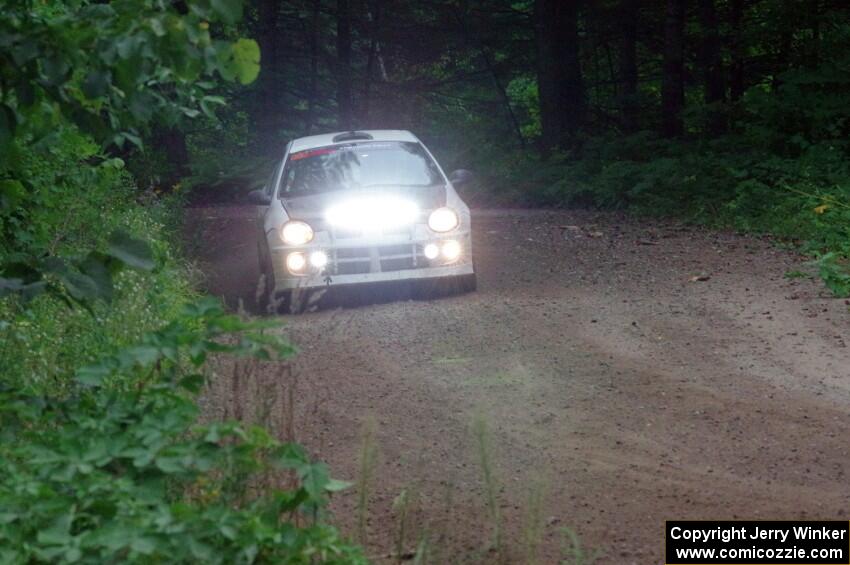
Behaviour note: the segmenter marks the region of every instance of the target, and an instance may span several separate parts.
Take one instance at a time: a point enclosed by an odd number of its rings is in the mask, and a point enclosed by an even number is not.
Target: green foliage
[[[0,459],[4,472],[0,480],[0,561],[12,563],[42,562],[75,563],[129,562],[298,563],[366,563],[360,552],[341,540],[334,529],[315,521],[331,493],[347,485],[331,479],[324,464],[312,462],[300,446],[278,443],[263,430],[230,422],[196,426],[198,411],[195,399],[205,380],[200,370],[208,353],[225,353],[271,359],[291,355],[291,346],[266,332],[269,322],[246,322],[224,313],[216,300],[204,300],[188,307],[178,319],[141,341],[78,371],[66,394],[30,393],[4,380],[0,386]],[[284,478],[292,473],[296,487],[259,494],[251,487],[261,479]]]
[[[55,125],[72,122],[97,140],[121,145],[126,141],[138,143],[139,129],[153,120],[174,124],[183,116],[194,117],[210,102],[207,93],[213,84],[201,80],[216,73],[248,83],[258,72],[258,49],[254,41],[242,38],[232,42],[212,39],[209,22],[235,23],[241,13],[241,0],[190,1],[186,13],[180,13],[173,4],[144,0],[126,0],[107,4],[88,2],[52,2],[36,8],[28,2],[7,2],[0,30],[0,43],[3,47],[4,90],[3,113],[6,117],[2,138],[30,144],[47,136]],[[10,150],[0,165],[14,167],[21,145],[3,148]]]
[[[846,256],[841,255],[835,252],[830,252],[823,255],[817,262],[820,276],[831,291],[838,297],[850,297],[850,265]]]
[[[228,80],[237,80],[241,84],[249,84],[255,80],[259,73],[260,67],[260,52],[258,44],[253,40],[241,38],[231,45],[229,49],[225,51],[220,64],[219,70],[224,78]]]
[[[829,288],[838,295],[846,295],[848,270],[846,260],[850,255],[850,166],[846,160],[847,150],[838,142],[812,144],[795,156],[781,155],[761,147],[751,132],[731,134],[710,142],[666,141],[646,132],[618,139],[602,137],[587,141],[580,160],[561,155],[542,161],[533,155],[511,162],[509,166],[495,169],[496,176],[489,177],[485,184],[516,194],[518,188],[527,202],[551,205],[580,205],[607,208],[625,208],[642,215],[673,216],[693,222],[719,227],[729,227],[747,232],[768,233],[800,243],[803,251],[819,259],[819,270]]]
[[[44,279],[53,276],[61,281],[65,292],[76,301],[108,296],[117,261],[128,257],[90,254],[73,265],[56,258],[42,232],[46,225],[38,220],[44,209],[55,209],[59,191],[84,185],[104,175],[103,168],[121,169],[122,161],[97,155],[97,147],[141,145],[141,136],[151,121],[169,126],[211,111],[222,99],[209,91],[216,85],[209,80],[217,74],[228,80],[253,81],[259,70],[259,49],[253,40],[242,38],[232,41],[212,39],[209,22],[233,25],[241,15],[241,0],[200,0],[188,2],[184,13],[175,4],[137,0],[103,3],[89,1],[32,3],[20,0],[6,3],[0,25],[0,213],[0,231],[3,235],[2,271],[8,280],[4,289],[26,295],[49,286]],[[67,138],[79,131],[86,135],[77,150],[66,150]],[[76,160],[61,167],[39,167],[44,163],[55,164],[56,151],[67,160]]]
[[[116,152],[140,143],[150,123],[171,128],[186,118],[209,117],[224,100],[213,92],[215,75],[247,85],[259,73],[259,48],[251,39],[214,39],[231,33],[242,12],[241,0],[195,0],[173,4],[147,0],[48,2],[11,1],[5,4],[0,28],[0,346],[0,563],[69,562],[364,563],[364,557],[321,520],[330,493],[346,487],[297,445],[279,443],[263,430],[231,422],[198,425],[197,397],[206,380],[202,366],[211,353],[279,359],[292,354],[292,347],[268,331],[270,325],[225,314],[217,301],[205,300],[186,305],[193,293],[175,251],[177,197],[138,191]],[[287,490],[267,486],[288,484]]]
[[[555,205],[588,205],[606,208],[624,208],[642,214],[677,217],[708,225],[729,227],[750,232],[769,233],[801,244],[802,250],[818,259],[819,272],[829,288],[840,297],[850,293],[848,286],[850,247],[850,144],[846,135],[850,124],[850,107],[846,103],[846,73],[850,68],[850,57],[837,56],[814,68],[789,70],[779,77],[779,88],[770,92],[760,86],[750,89],[738,110],[741,114],[737,129],[715,138],[664,139],[649,131],[626,136],[599,135],[587,138],[581,148],[543,160],[530,154],[497,163],[486,183],[510,193],[520,191],[528,202]],[[834,44],[850,45],[850,32],[838,26],[829,37]],[[690,119],[700,123],[699,109],[692,111]],[[493,157],[483,152],[485,162]]]
[[[0,370],[6,377],[37,386],[57,386],[57,377],[117,346],[126,345],[173,317],[192,292],[173,245],[179,204],[178,197],[159,199],[139,194],[118,158],[104,161],[96,166],[80,166],[81,160],[97,159],[97,147],[86,137],[68,128],[58,131],[57,142],[47,153],[28,156],[27,166],[33,174],[32,201],[40,204],[27,209],[7,228],[17,232],[17,239],[29,241],[32,249],[45,249],[39,256],[15,250],[11,241],[2,241],[0,256],[7,263],[6,284],[15,283],[10,267],[17,265],[24,272],[17,277],[21,284],[38,285],[32,290],[52,290],[37,296],[10,295],[0,299]],[[43,264],[43,271],[21,267]],[[134,268],[120,268],[129,262]],[[111,240],[112,234],[123,234]]]

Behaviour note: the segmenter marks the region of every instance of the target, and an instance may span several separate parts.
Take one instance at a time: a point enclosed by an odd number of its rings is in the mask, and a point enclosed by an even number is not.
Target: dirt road
[[[801,258],[760,239],[669,224],[640,222],[615,215],[580,212],[503,211],[474,214],[474,250],[480,287],[477,293],[431,301],[399,301],[288,317],[288,330],[302,349],[293,366],[298,380],[296,435],[341,478],[356,480],[364,423],[374,420],[378,455],[368,491],[368,553],[378,559],[393,552],[402,510],[392,502],[406,488],[409,514],[403,550],[412,551],[424,536],[434,562],[524,562],[534,555],[534,540],[541,539],[539,563],[558,562],[564,526],[577,532],[585,546],[602,550],[601,563],[662,563],[664,519],[847,519],[850,506],[850,358],[847,302],[826,297],[819,281],[785,277],[785,272],[808,269]],[[190,209],[189,233],[212,292],[231,300],[254,295],[256,260],[250,209],[221,207]],[[489,447],[498,520],[489,509],[475,422],[486,422]],[[333,501],[336,520],[353,536],[357,531],[356,489]],[[212,394],[214,411],[239,400],[227,397],[230,385],[224,375]],[[502,552],[486,551],[496,523],[502,525]]]

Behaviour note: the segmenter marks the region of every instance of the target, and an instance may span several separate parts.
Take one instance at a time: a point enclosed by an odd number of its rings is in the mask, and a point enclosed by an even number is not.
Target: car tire
[[[316,294],[314,289],[303,288],[305,289],[286,290],[274,293],[274,297],[270,304],[268,311],[284,315],[291,314],[296,315],[311,311],[317,308],[316,302],[320,295]]]
[[[459,288],[458,293],[464,294],[474,292],[477,290],[477,275],[474,273],[465,275],[458,277],[458,286]]]
[[[274,278],[273,270],[269,260],[265,256],[262,252],[261,246],[258,242],[258,259],[259,269],[258,286],[256,294],[256,298],[257,306],[260,311],[270,312],[275,283]]]
[[[270,314],[290,314],[292,305],[292,296],[291,291],[287,290],[285,291],[275,292],[270,294],[267,309]]]

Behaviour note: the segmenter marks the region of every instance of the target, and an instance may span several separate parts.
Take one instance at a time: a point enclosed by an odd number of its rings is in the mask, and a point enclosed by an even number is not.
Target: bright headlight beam
[[[462,248],[459,242],[455,240],[447,240],[443,245],[442,249],[442,253],[444,258],[449,261],[453,261],[457,259],[461,254]]]
[[[426,258],[430,260],[436,259],[438,256],[440,251],[438,245],[434,243],[431,243],[424,246],[423,252]]]
[[[287,267],[291,273],[297,273],[301,272],[305,268],[306,264],[305,254],[298,252],[288,254],[286,261]]]
[[[377,230],[398,227],[414,223],[419,215],[419,207],[413,202],[398,198],[384,197],[373,197],[346,201],[332,207],[326,211],[326,219],[332,226],[349,229],[361,229]]]
[[[289,221],[284,224],[281,230],[281,238],[287,245],[302,245],[308,243],[313,239],[314,235],[313,229],[306,223],[301,221]]]
[[[431,229],[436,232],[446,232],[455,229],[459,223],[459,219],[457,213],[450,208],[444,207],[433,211],[430,215],[428,220],[428,224]]]
[[[309,259],[312,266],[319,269],[323,268],[327,265],[328,261],[328,257],[326,253],[322,251],[316,251],[311,253]]]

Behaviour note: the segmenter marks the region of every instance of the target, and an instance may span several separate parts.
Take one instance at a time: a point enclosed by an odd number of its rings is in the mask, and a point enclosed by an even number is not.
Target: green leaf
[[[344,481],[336,479],[331,478],[325,486],[325,490],[329,492],[338,492],[347,489],[351,487],[353,483],[348,481]]]
[[[221,18],[224,23],[233,24],[239,21],[242,16],[242,0],[211,0],[211,6],[214,12]]]
[[[111,72],[102,70],[93,70],[86,75],[81,86],[83,92],[87,98],[92,99],[102,97],[108,94],[111,81]]]
[[[34,38],[28,38],[11,48],[11,52],[12,58],[18,67],[23,67],[27,63],[37,57],[39,53],[39,42]]]
[[[0,149],[4,148],[12,142],[16,130],[17,120],[15,113],[8,105],[0,105]]]
[[[97,283],[90,277],[86,275],[72,271],[68,271],[58,276],[61,282],[72,298],[81,302],[89,301],[99,297],[99,289]]]
[[[38,533],[37,538],[38,542],[47,545],[63,545],[69,542],[71,538],[70,533],[71,525],[74,518],[74,509],[73,507],[58,517],[49,528],[43,529]]]
[[[324,501],[325,492],[330,480],[327,466],[323,463],[313,463],[305,466],[298,470],[298,474],[304,489],[314,501],[319,502]]]
[[[99,546],[104,547],[112,551],[118,550],[126,546],[133,533],[133,530],[122,524],[111,524],[107,523],[94,530],[88,540],[89,543],[95,546]]]
[[[70,67],[66,60],[56,55],[52,55],[40,61],[41,71],[48,86],[57,86],[65,82],[69,75]]]
[[[12,179],[7,179],[3,180],[0,180],[0,202],[4,207],[13,208],[25,197],[27,193],[23,185],[20,181]]]
[[[107,302],[111,302],[113,295],[113,281],[111,272],[109,266],[109,257],[96,252],[91,252],[82,263],[80,267],[82,271],[97,287],[98,298],[100,298]]]
[[[136,52],[140,46],[140,42],[138,37],[130,35],[124,35],[115,40],[115,44],[118,55],[121,59],[130,59]]]
[[[303,447],[297,444],[289,443],[281,446],[277,454],[277,463],[284,468],[294,469],[309,464],[309,457]]]
[[[151,249],[146,242],[132,237],[124,231],[118,230],[113,232],[109,239],[107,253],[112,257],[121,261],[128,266],[139,269],[149,271],[153,269],[155,265]]]
[[[161,356],[158,348],[147,345],[138,345],[125,350],[128,360],[143,367],[147,367],[159,360]]]
[[[223,64],[222,75],[229,80],[236,79],[242,84],[249,84],[255,80],[259,73],[260,69],[260,51],[258,43],[251,39],[242,38],[230,45],[229,51]]]
[[[205,382],[204,376],[200,374],[192,374],[185,377],[178,382],[179,386],[189,391],[194,393],[198,393],[202,389]]]
[[[102,360],[101,362],[85,366],[78,369],[75,374],[75,379],[80,383],[87,386],[100,386],[107,377],[112,373],[112,369],[110,365],[106,360]]]
[[[134,539],[130,544],[130,548],[136,552],[145,555],[152,555],[156,550],[156,541],[149,537],[140,536]]]
[[[213,105],[225,105],[226,103],[225,99],[220,96],[211,96],[205,96],[201,99],[200,104],[201,110],[209,117],[214,117]]]
[[[26,283],[20,279],[14,278],[6,278],[0,277],[0,298],[16,293],[20,294],[25,300],[29,300],[42,292],[46,289],[46,281],[38,281],[30,283]]]
[[[144,91],[134,93],[131,97],[128,104],[128,108],[134,119],[135,119],[141,122],[147,122],[152,116],[155,109],[155,100],[150,94]]]

